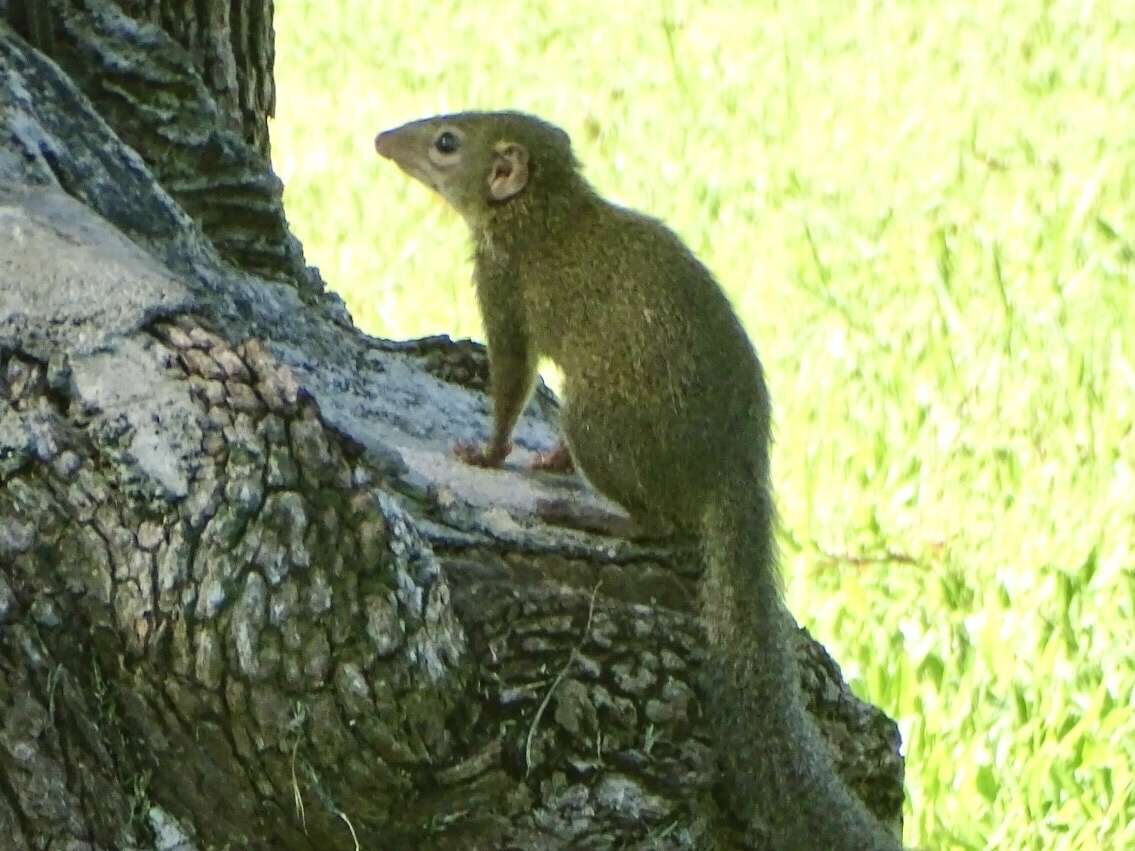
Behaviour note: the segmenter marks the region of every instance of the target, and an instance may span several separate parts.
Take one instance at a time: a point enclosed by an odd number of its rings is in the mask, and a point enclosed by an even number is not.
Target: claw
[[[576,467],[566,443],[561,441],[556,448],[549,452],[538,453],[530,465],[530,470],[559,473],[573,473]]]
[[[500,467],[512,448],[510,441],[502,445],[486,444],[462,441],[456,444],[453,449],[454,454],[465,463],[475,466],[490,468]]]

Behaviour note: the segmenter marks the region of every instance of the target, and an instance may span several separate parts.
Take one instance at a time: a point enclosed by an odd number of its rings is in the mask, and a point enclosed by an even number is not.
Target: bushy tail
[[[826,743],[805,710],[800,693],[799,674],[792,647],[792,621],[782,601],[776,566],[773,514],[769,493],[750,484],[732,489],[712,506],[704,519],[704,543],[708,566],[701,596],[711,640],[715,699],[710,710],[730,786],[737,803],[752,814],[754,826],[767,825],[771,838],[770,847],[782,851],[899,851],[903,846],[870,813],[837,775]]]

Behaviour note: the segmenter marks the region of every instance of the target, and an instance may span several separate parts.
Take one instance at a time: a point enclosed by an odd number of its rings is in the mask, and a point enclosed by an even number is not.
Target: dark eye
[[[457,136],[452,132],[447,130],[439,134],[435,140],[434,145],[436,149],[443,154],[452,154],[459,148],[460,142]]]

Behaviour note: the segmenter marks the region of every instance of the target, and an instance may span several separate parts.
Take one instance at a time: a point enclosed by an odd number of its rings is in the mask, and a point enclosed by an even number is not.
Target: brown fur
[[[642,526],[691,533],[702,541],[709,565],[701,596],[713,653],[711,713],[737,805],[772,833],[776,849],[900,849],[900,845],[866,810],[835,773],[825,744],[802,706],[791,640],[792,623],[779,597],[769,477],[769,399],[760,363],[728,301],[710,273],[661,222],[602,200],[580,175],[566,133],[536,118],[518,113],[465,113],[416,121],[377,136],[377,151],[446,197],[468,222],[475,244],[475,284],[488,338],[495,416],[494,434],[488,446],[461,453],[470,461],[496,465],[508,454],[511,431],[532,389],[538,356],[549,356],[564,373],[564,432],[575,464],[598,490],[621,503]],[[439,154],[440,135],[449,131],[458,142],[457,152]],[[510,194],[501,200],[490,190],[493,180],[509,180]]]

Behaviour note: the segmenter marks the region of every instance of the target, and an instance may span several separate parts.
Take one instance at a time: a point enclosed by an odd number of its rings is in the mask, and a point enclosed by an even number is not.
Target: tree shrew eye
[[[435,140],[434,146],[441,154],[452,154],[459,148],[460,142],[458,138],[453,132],[446,130],[439,134]]]

